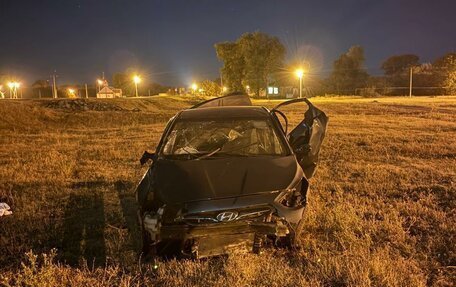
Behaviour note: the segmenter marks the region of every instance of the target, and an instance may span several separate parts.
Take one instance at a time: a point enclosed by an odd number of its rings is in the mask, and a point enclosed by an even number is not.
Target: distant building
[[[267,92],[266,96],[269,98],[288,98],[286,99],[295,98],[299,98],[299,88],[298,88],[291,86],[268,86],[267,90],[265,91]],[[307,87],[303,87],[303,97],[307,97],[311,95],[311,89]],[[263,92],[262,97],[266,94]]]
[[[97,94],[97,98],[115,98],[122,97],[122,90],[120,89],[115,88],[107,86],[104,86]]]

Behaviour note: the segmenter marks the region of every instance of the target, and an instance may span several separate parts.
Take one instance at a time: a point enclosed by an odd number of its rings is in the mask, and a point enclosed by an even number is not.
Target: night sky
[[[306,59],[310,62],[314,74],[324,76],[330,71],[332,62],[352,45],[359,44],[365,48],[367,72],[376,75],[381,74],[379,67],[382,61],[390,55],[406,53],[418,54],[422,61],[431,61],[447,52],[456,50],[456,0],[346,0],[324,1],[258,0],[170,0],[164,1],[128,0],[0,0],[0,74],[14,75],[30,86],[36,79],[46,79],[56,69],[61,83],[93,83],[104,70],[109,80],[113,73],[133,68],[152,81],[172,85],[186,85],[196,80],[217,78],[221,64],[217,59],[213,45],[217,42],[234,40],[245,32],[259,31],[278,36],[287,49],[288,60]]]

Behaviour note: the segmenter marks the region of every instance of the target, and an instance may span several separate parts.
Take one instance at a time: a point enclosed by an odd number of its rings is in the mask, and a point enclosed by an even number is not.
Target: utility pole
[[[87,99],[88,97],[88,87],[86,83],[85,85],[85,93]]]
[[[53,90],[53,98],[57,98],[58,96],[57,88],[56,83],[56,78],[57,74],[56,76],[55,71],[53,75],[52,74],[53,87],[52,92]]]
[[[135,85],[135,96],[138,97],[138,83],[142,82],[141,81],[141,80],[140,76],[136,75],[133,77],[133,81]]]
[[[409,97],[412,97],[412,93],[413,79],[413,67],[410,67],[410,74],[409,89]]]
[[[302,98],[302,79],[304,75],[304,70],[301,68],[300,68],[295,71],[296,76],[299,78],[299,98]]]

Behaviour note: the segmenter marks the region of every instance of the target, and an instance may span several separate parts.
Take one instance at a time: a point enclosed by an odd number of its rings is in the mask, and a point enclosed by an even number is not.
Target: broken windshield
[[[278,137],[274,129],[269,121],[265,119],[245,120],[247,119],[230,119],[226,120],[188,121],[181,121],[176,123],[166,139],[162,153],[165,156],[187,157],[190,159],[199,159],[211,157],[228,156],[256,156],[269,155],[273,156],[286,155],[287,150],[283,143]]]

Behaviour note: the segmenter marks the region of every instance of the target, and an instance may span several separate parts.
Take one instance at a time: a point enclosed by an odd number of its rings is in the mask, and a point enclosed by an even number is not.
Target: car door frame
[[[286,137],[291,148],[295,154],[297,159],[308,179],[314,175],[319,159],[319,154],[326,132],[329,118],[324,112],[316,107],[306,98],[299,98],[282,102],[270,110],[271,115],[279,124]],[[308,108],[304,113],[304,119],[288,133],[288,119],[286,115],[280,108],[295,103],[307,103]],[[278,114],[285,120],[285,126],[284,128],[277,115]],[[315,132],[314,124],[317,124],[320,128]],[[298,133],[306,131],[307,133],[301,136]],[[291,134],[295,132],[295,136]]]

